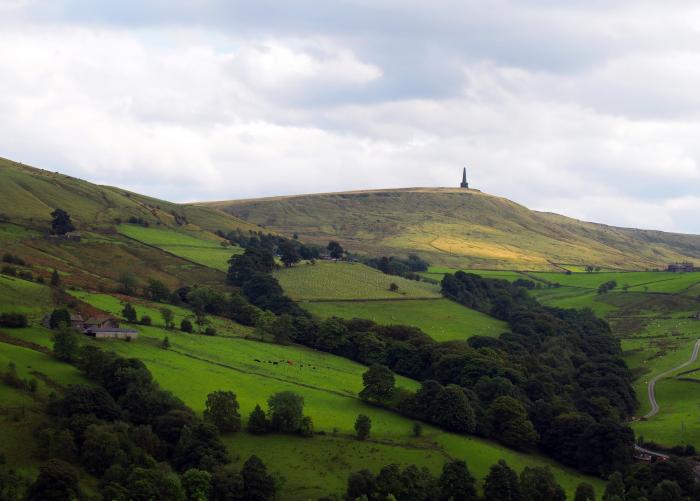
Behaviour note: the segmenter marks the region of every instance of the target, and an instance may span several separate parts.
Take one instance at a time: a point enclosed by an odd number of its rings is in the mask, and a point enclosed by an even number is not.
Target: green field
[[[321,261],[314,264],[303,263],[291,268],[284,268],[274,273],[285,291],[292,299],[305,301],[348,300],[402,299],[423,298],[440,298],[439,287],[428,283],[409,280],[400,277],[387,275],[367,266],[356,263]],[[391,282],[397,284],[399,288],[396,293],[389,290]]]
[[[421,272],[420,274],[428,278],[432,278],[438,281],[442,279],[445,274],[452,274],[458,271],[462,271],[466,273],[471,273],[476,274],[485,278],[489,278],[507,280],[512,282],[519,279],[528,278],[518,271],[498,270],[470,269],[447,268],[443,267],[436,267],[430,266],[427,272]]]
[[[48,287],[32,282],[18,278],[0,275],[0,313],[7,312],[19,312],[25,314],[36,321],[41,315],[44,309],[42,305],[51,305],[51,292]]]
[[[228,261],[232,255],[241,254],[244,250],[237,246],[221,245],[226,241],[206,232],[192,232],[177,231],[167,228],[153,228],[130,224],[123,224],[118,227],[120,233],[148,245],[154,246],[172,254],[205,266],[222,271],[228,271]]]
[[[313,302],[304,304],[305,309],[324,318],[334,316],[348,319],[353,318],[365,318],[385,325],[398,324],[415,326],[438,341],[445,341],[459,339],[463,340],[473,336],[496,336],[509,330],[508,325],[480,312],[470,309],[446,299],[435,300],[389,301],[378,301],[356,302],[352,301],[330,302]]]

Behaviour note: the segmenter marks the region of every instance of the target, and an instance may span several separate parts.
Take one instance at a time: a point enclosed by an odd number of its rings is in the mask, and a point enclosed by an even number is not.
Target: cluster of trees
[[[481,499],[491,501],[566,501],[565,491],[557,482],[550,470],[545,467],[525,467],[520,476],[502,460],[492,466],[483,483],[484,498],[478,496],[476,482],[466,463],[460,460],[453,460],[444,464],[441,474],[436,478],[429,470],[410,465],[402,469],[396,464],[386,465],[376,476],[368,470],[361,470],[350,475],[347,482],[346,499],[393,499],[400,501],[477,501]],[[577,487],[576,501],[592,501],[594,497],[594,489],[588,484],[583,483]]]
[[[10,312],[6,313],[0,313],[0,327],[15,328],[22,328],[28,326],[28,320],[26,315],[21,313],[15,312]]]
[[[145,227],[149,227],[149,222],[141,217],[134,216],[130,216],[128,219],[128,223],[131,224],[139,225]]]
[[[408,258],[402,258],[393,256],[367,259],[363,262],[369,266],[379,270],[386,274],[398,276],[413,280],[420,280],[420,276],[417,272],[423,272],[428,270],[430,264],[415,254],[409,254]]]
[[[366,364],[384,366],[383,370],[369,370],[374,381],[366,381],[361,398],[391,407],[413,418],[433,423],[450,430],[493,438],[518,449],[539,449],[566,464],[597,475],[606,475],[632,460],[633,433],[624,421],[635,410],[636,400],[631,385],[632,375],[622,360],[619,343],[612,335],[606,322],[596,318],[591,312],[545,308],[527,294],[526,290],[502,280],[487,279],[461,272],[445,276],[442,285],[443,294],[449,298],[508,322],[511,331],[495,338],[477,336],[465,341],[438,343],[418,329],[405,326],[382,326],[366,320],[316,319],[290,301],[272,275],[269,256],[265,259],[256,251],[246,250],[245,254],[231,259],[230,282],[240,286],[247,299],[258,307],[279,314],[269,322],[283,332],[285,341],[303,344]],[[394,390],[392,371],[424,382],[421,390],[414,394],[402,389]],[[382,374],[391,376],[391,381],[382,381]]]
[[[322,248],[314,245],[306,245],[298,241],[297,235],[290,239],[278,235],[266,234],[262,232],[255,232],[250,230],[246,233],[238,229],[226,233],[222,231],[217,231],[218,235],[232,243],[237,245],[245,249],[256,249],[264,251],[272,255],[278,255],[282,261],[286,266],[290,266],[301,260],[311,260],[318,259],[322,252]]]
[[[105,498],[119,501],[157,499],[188,500],[192,499],[217,500],[273,499],[276,490],[275,483],[258,457],[251,456],[240,471],[233,469],[226,449],[219,437],[219,430],[210,422],[213,418],[211,413],[200,419],[176,397],[159,387],[144,364],[139,359],[127,359],[91,346],[83,346],[76,359],[77,366],[97,384],[93,386],[80,385],[70,386],[61,398],[55,397],[50,400],[47,411],[52,418],[36,429],[39,456],[46,461],[34,483],[28,489],[25,499],[34,500],[80,498],[78,465],[99,479],[99,490]],[[18,496],[3,499],[23,499]]]
[[[617,287],[617,282],[613,280],[605,282],[598,287],[597,292],[599,294],[605,294],[614,289]]]
[[[5,253],[2,258],[2,262],[13,264],[20,266],[25,266],[26,262],[20,257],[16,255],[14,255],[10,253]]]
[[[268,410],[267,414],[258,404],[249,416],[247,429],[250,433],[259,435],[271,432],[298,434],[305,437],[313,437],[313,423],[312,418],[303,414],[304,402],[303,397],[291,391],[285,391],[272,394],[268,400]]]

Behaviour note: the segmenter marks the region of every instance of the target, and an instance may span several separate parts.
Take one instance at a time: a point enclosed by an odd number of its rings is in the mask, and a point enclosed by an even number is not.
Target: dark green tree
[[[53,310],[49,319],[49,325],[51,329],[56,329],[62,325],[70,327],[71,323],[71,318],[70,314],[68,310],[63,308]]]
[[[290,240],[284,240],[279,244],[278,248],[278,252],[283,263],[286,267],[290,267],[297,263],[302,259],[299,253],[297,244]]]
[[[55,235],[63,235],[70,232],[74,231],[75,229],[74,225],[72,224],[70,215],[65,211],[57,207],[51,214],[52,219],[51,226],[51,233]]]
[[[122,310],[122,315],[128,322],[135,323],[137,320],[137,313],[135,309],[131,303],[126,303]]]
[[[268,400],[271,430],[282,432],[296,432],[300,429],[303,417],[304,398],[299,395],[290,391],[284,391],[272,395]]]
[[[273,499],[276,491],[274,479],[268,474],[265,464],[257,456],[252,455],[245,463],[241,472],[243,482],[245,497],[243,498],[247,501],[267,501]]]
[[[240,430],[241,426],[241,417],[239,413],[239,405],[235,394],[230,391],[215,391],[208,394],[206,402],[206,407],[204,411],[204,420],[213,423],[222,433],[236,432]]]
[[[313,422],[312,418],[309,416],[304,416],[301,421],[301,423],[298,431],[301,436],[308,438],[312,437],[314,433]]]
[[[263,409],[258,404],[251,413],[248,420],[247,426],[247,430],[252,434],[264,434],[269,430],[270,424]]]
[[[79,477],[77,470],[70,464],[58,459],[49,459],[40,469],[38,477],[30,487],[27,493],[27,499],[30,501],[69,501],[80,497],[80,492],[78,483]]]
[[[289,344],[290,339],[294,337],[295,329],[292,315],[284,314],[276,318],[270,327],[271,333],[276,343],[281,344]]]
[[[667,480],[662,480],[654,489],[650,497],[650,501],[681,501],[686,498],[683,497],[681,488],[679,486],[675,481]]]
[[[475,480],[464,461],[458,460],[452,460],[443,465],[442,473],[439,479],[439,499],[442,501],[476,501],[478,498],[476,488]]]
[[[530,449],[536,445],[539,437],[528,417],[527,412],[524,407],[517,399],[507,396],[501,396],[494,400],[488,410],[488,419],[497,439],[507,445],[518,449],[525,450]]]
[[[137,290],[138,286],[138,282],[135,275],[130,271],[121,272],[118,278],[119,287],[118,288],[118,292],[130,296],[136,295]]]
[[[181,478],[182,487],[184,491],[187,501],[209,501],[212,485],[212,474],[206,471],[192,468],[186,471]]]
[[[556,481],[548,467],[525,467],[521,473],[520,480],[521,499],[524,501],[540,501],[544,499],[554,501],[566,501],[566,494],[564,490]]]
[[[78,352],[79,344],[78,337],[74,330],[63,322],[61,322],[53,334],[53,350],[54,356],[60,360],[71,363],[76,360]]]
[[[168,336],[165,336],[162,341],[161,346],[164,349],[169,349],[171,345],[170,341]]]
[[[344,250],[340,244],[336,241],[330,241],[327,248],[332,259],[342,259],[344,252]]]
[[[625,486],[621,472],[614,472],[609,478],[602,499],[605,501],[612,501],[617,499],[624,500],[625,498]]]
[[[162,282],[158,280],[154,279],[150,279],[148,285],[144,289],[144,293],[147,298],[153,301],[159,302],[163,302],[168,300],[171,296],[171,292],[166,285]]]
[[[163,320],[166,330],[170,330],[174,328],[174,314],[172,310],[166,307],[162,307],[160,310],[161,316]]]
[[[484,497],[490,501],[522,501],[519,485],[518,477],[515,471],[509,467],[504,460],[499,460],[497,464],[491,466],[489,472],[484,481]]]
[[[360,391],[359,395],[363,400],[384,403],[388,402],[393,397],[395,380],[394,375],[388,367],[378,364],[373,364],[363,375],[363,380],[364,388]]]
[[[50,281],[50,285],[53,287],[57,287],[61,285],[61,281],[60,276],[57,270],[55,268],[52,273]]]
[[[376,481],[375,476],[368,469],[364,469],[351,474],[348,478],[346,494],[346,498],[351,500],[362,499],[371,499],[375,491],[376,487],[375,485]]]
[[[182,320],[180,324],[180,328],[182,332],[191,333],[193,332],[193,328],[192,324],[190,320],[186,318]]]
[[[370,437],[371,425],[371,419],[367,416],[363,414],[358,415],[356,420],[354,426],[356,432],[356,436],[358,440],[365,440]]]
[[[593,487],[591,484],[583,482],[578,485],[575,492],[574,501],[595,501],[595,492]]]
[[[452,431],[467,433],[474,432],[476,425],[474,411],[461,387],[454,385],[448,385],[439,392],[433,402],[432,411],[432,420],[442,427]]]

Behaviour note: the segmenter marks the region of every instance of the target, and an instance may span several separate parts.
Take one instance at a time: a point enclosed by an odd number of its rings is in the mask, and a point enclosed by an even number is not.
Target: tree
[[[172,310],[166,307],[162,307],[160,310],[161,316],[164,322],[165,327],[168,331],[174,328],[174,314]]]
[[[272,395],[268,400],[271,428],[276,431],[285,432],[296,432],[300,429],[303,416],[304,398],[290,391],[284,391]]]
[[[51,233],[55,235],[64,235],[75,230],[74,224],[72,224],[70,215],[65,211],[57,207],[51,214],[52,219],[51,226]]]
[[[354,426],[356,433],[357,439],[362,441],[367,439],[370,435],[371,425],[371,420],[367,415],[359,414],[356,420]]]
[[[422,436],[422,424],[418,422],[414,422],[412,428],[412,433],[413,437],[417,438]]]
[[[685,499],[682,495],[682,490],[676,482],[669,480],[663,480],[655,487],[650,497],[650,501],[681,501]]]
[[[150,316],[146,315],[143,315],[140,321],[141,324],[146,326],[150,326],[152,324],[152,320]]]
[[[251,413],[248,420],[247,429],[251,434],[263,434],[267,432],[269,428],[270,424],[263,409],[258,404]]]
[[[76,360],[79,344],[78,338],[72,328],[62,322],[54,333],[53,336],[53,350],[54,356],[60,360],[70,363]]]
[[[300,426],[298,431],[301,436],[308,438],[312,437],[314,433],[313,422],[311,416],[304,416],[301,421]]]
[[[331,258],[337,260],[343,258],[344,250],[340,244],[336,241],[330,241],[327,247]]]
[[[388,367],[378,364],[373,364],[363,375],[363,380],[364,388],[360,391],[359,396],[364,400],[385,403],[389,401],[393,395],[395,382],[394,375]]]
[[[376,487],[376,480],[374,475],[367,468],[353,473],[348,477],[346,493],[346,498],[351,500],[364,499],[370,499],[374,494]]]
[[[182,332],[191,333],[193,332],[193,327],[191,321],[186,318],[181,321],[180,325],[180,329]]]
[[[583,482],[578,485],[576,489],[575,494],[574,501],[595,501],[595,492],[593,487],[591,484]]]
[[[30,501],[67,501],[79,498],[80,494],[78,483],[79,478],[78,473],[74,467],[68,463],[58,459],[49,459],[40,469],[39,474],[36,480],[30,487],[27,493],[27,499]]]
[[[118,292],[130,296],[134,296],[136,293],[138,285],[137,280],[134,274],[131,271],[121,272],[118,278],[119,287],[118,288]]]
[[[602,499],[605,501],[612,501],[617,499],[621,500],[625,500],[625,486],[621,472],[614,472],[610,477],[606,486]]]
[[[292,241],[288,240],[284,240],[279,244],[278,248],[278,252],[283,263],[286,267],[290,267],[301,260],[301,257],[298,250],[298,246]]]
[[[468,433],[474,432],[476,425],[474,411],[469,402],[462,388],[456,385],[448,385],[439,392],[433,402],[432,407],[432,420],[442,427],[452,431]]]
[[[273,327],[277,320],[277,317],[272,313],[265,311],[258,316],[256,321],[255,328],[255,333],[261,341],[265,341],[267,336],[271,336],[273,331]]]
[[[485,478],[484,483],[484,497],[490,501],[523,501],[520,492],[518,478],[516,472],[509,467],[505,461],[501,459],[497,464],[491,466],[489,473]]]
[[[71,326],[71,317],[69,311],[63,308],[53,310],[49,319],[49,325],[51,329],[57,329],[62,324],[66,326]]]
[[[53,287],[58,287],[61,285],[61,281],[60,276],[57,270],[55,268],[52,273],[50,281],[50,285]]]
[[[271,326],[271,333],[276,343],[281,344],[289,344],[291,338],[295,337],[294,336],[295,329],[292,315],[284,314],[276,318],[276,319]]]
[[[522,404],[517,399],[507,396],[501,396],[494,400],[488,410],[488,419],[494,432],[494,436],[500,441],[506,445],[522,450],[532,448],[536,444],[539,437],[532,424],[527,418],[527,412]]]
[[[257,273],[269,274],[275,267],[274,257],[269,250],[260,248],[247,247],[243,255],[234,255],[229,261],[229,266],[227,278],[231,284],[238,286],[242,286],[252,278]]]
[[[389,287],[389,290],[392,292],[398,292],[399,288],[399,287],[396,283],[392,282]]]
[[[454,460],[444,464],[442,473],[439,479],[439,499],[442,501],[475,501],[478,499],[476,489],[475,480],[464,461],[458,460]]]
[[[137,321],[137,313],[135,309],[131,303],[126,303],[122,311],[122,316],[125,318],[127,322],[134,323]]]
[[[170,297],[171,293],[167,286],[162,282],[158,280],[154,279],[150,279],[148,285],[144,288],[145,297],[153,301],[160,302],[167,301]]]
[[[566,494],[564,490],[556,481],[551,471],[546,467],[525,467],[520,476],[520,488],[523,501],[540,501],[544,499],[554,501],[566,501]]]
[[[206,402],[206,407],[204,411],[204,419],[212,423],[223,433],[240,431],[241,426],[241,417],[238,411],[239,407],[236,396],[232,391],[215,391],[208,394]]]
[[[182,475],[181,482],[187,501],[208,501],[210,498],[210,494],[212,486],[212,475],[206,471],[192,468],[188,470]]]
[[[273,499],[276,491],[274,480],[267,472],[265,464],[257,456],[252,455],[245,463],[241,472],[245,496],[245,501],[267,501]]]

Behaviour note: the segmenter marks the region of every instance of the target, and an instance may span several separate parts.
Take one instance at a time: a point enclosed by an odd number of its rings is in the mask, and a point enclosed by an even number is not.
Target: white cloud
[[[700,181],[699,113],[700,13],[690,2],[674,1],[673,8],[653,2],[620,2],[612,9],[607,2],[500,2],[497,11],[475,2],[446,2],[441,7],[412,2],[342,3],[332,8],[309,0],[292,12],[286,5],[268,1],[258,9],[247,4],[211,1],[194,8],[186,2],[151,2],[91,3],[0,0],[0,67],[4,68],[0,84],[0,154],[17,160],[170,199],[184,201],[393,186],[455,185],[465,163],[474,186],[536,208],[614,224],[700,232],[695,216],[700,205],[695,188]]]

